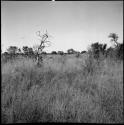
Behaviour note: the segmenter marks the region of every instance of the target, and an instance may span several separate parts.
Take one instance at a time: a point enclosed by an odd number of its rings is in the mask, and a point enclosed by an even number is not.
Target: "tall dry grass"
[[[22,123],[45,122],[71,122],[94,123],[123,123],[123,61],[118,62],[107,59],[98,62],[92,57],[88,57],[85,62],[80,56],[80,58],[72,57],[74,58],[62,57],[55,57],[53,60],[45,59],[42,67],[37,67],[33,61],[29,59],[16,60],[12,63],[8,62],[2,65],[2,87],[1,91],[2,111],[2,123],[16,123],[20,122]],[[84,61],[85,63],[81,63]]]

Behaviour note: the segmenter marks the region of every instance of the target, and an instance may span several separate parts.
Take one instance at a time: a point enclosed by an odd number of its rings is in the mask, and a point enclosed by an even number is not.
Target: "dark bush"
[[[86,51],[82,51],[81,54],[87,53],[86,52]]]
[[[52,51],[51,54],[57,54],[57,52],[56,51]]]
[[[62,51],[58,51],[58,54],[63,55],[65,53]]]
[[[92,44],[91,43],[91,47],[89,51],[91,51],[89,52],[93,54],[91,55],[93,55],[95,59],[99,59],[101,55],[102,56],[105,55],[106,51],[107,44],[101,44],[97,42]]]

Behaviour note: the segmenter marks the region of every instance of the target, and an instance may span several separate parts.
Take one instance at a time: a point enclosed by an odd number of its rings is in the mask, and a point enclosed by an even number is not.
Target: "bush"
[[[87,53],[86,52],[86,51],[82,51],[81,54]]]
[[[52,51],[51,54],[57,54],[57,52],[56,51]]]
[[[97,73],[97,71],[99,71],[101,67],[100,66],[100,60],[96,60],[92,54],[89,54],[88,58],[85,60],[85,66],[83,63],[82,67],[83,65],[83,72],[86,76],[88,74],[92,75]]]
[[[100,56],[104,56],[106,51],[107,44],[101,44],[97,42],[92,44],[91,43],[91,48],[89,50],[90,54],[93,53],[91,54],[95,57],[94,58],[98,60],[100,57]]]
[[[116,46],[113,48],[111,47],[107,49],[107,54],[106,52],[107,57],[117,60],[123,60],[123,42],[122,44],[118,44],[118,46]]]
[[[64,55],[64,52],[62,51],[58,51],[58,54],[63,55]]]

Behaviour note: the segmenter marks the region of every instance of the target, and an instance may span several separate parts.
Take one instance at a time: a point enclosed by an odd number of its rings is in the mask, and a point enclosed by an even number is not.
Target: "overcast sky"
[[[1,1],[1,14],[2,20],[1,18],[2,24],[1,22],[2,30],[2,51],[5,51],[8,46],[13,45],[20,47],[27,45],[27,46],[31,47],[36,44],[40,43],[36,35],[36,31],[41,30],[42,34],[47,30],[52,37],[50,37],[52,44],[51,46],[46,48],[45,51],[50,52],[54,50],[56,51],[61,50],[65,52],[69,49],[72,48],[78,51],[86,50],[89,45],[94,42],[108,43],[110,47],[110,40],[108,37],[109,33],[117,33],[119,36],[119,42],[122,42],[123,38],[123,2],[121,1],[65,1],[52,2],[38,1]]]

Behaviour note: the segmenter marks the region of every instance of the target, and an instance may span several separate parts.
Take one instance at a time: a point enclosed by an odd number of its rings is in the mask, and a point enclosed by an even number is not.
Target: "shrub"
[[[57,54],[57,52],[56,51],[52,51],[51,54]]]
[[[64,52],[62,51],[58,51],[58,54],[63,55],[64,55]]]

